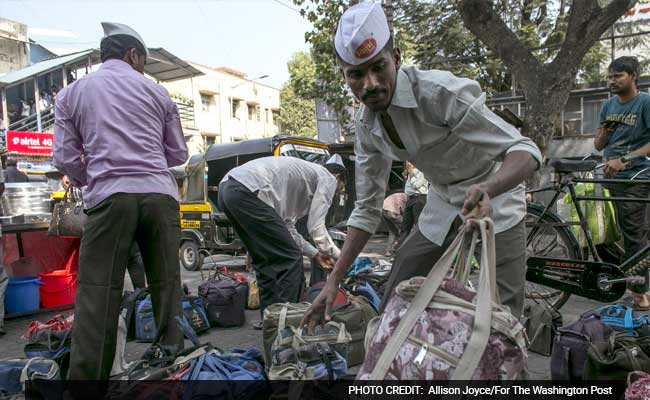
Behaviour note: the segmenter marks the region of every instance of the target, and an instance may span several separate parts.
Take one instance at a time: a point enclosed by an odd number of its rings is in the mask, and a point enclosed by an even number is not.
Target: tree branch
[[[476,36],[499,58],[504,62],[515,76],[519,77],[520,82],[525,89],[531,82],[526,81],[526,77],[533,77],[541,72],[542,64],[507,26],[494,9],[492,1],[488,0],[460,0],[459,7],[462,18],[466,27]]]
[[[584,56],[605,31],[611,27],[627,10],[633,7],[637,0],[612,0],[604,9],[599,6],[598,1],[594,0],[574,0],[569,12],[567,30],[566,36],[561,48],[552,63],[554,68],[568,68],[573,69],[579,65]]]

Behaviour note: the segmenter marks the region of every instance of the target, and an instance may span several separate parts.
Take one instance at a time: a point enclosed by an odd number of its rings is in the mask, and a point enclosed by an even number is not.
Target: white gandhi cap
[[[111,36],[118,35],[126,35],[131,37],[138,41],[144,48],[146,53],[146,56],[149,57],[149,51],[144,41],[136,31],[130,27],[124,24],[119,23],[105,22],[101,22],[102,27],[104,31],[104,38]]]
[[[381,52],[387,43],[390,37],[390,33],[387,20],[380,3],[372,2],[370,3],[360,3],[347,9],[339,20],[334,42],[336,51],[339,56],[345,63],[353,65],[359,65],[369,60]]]

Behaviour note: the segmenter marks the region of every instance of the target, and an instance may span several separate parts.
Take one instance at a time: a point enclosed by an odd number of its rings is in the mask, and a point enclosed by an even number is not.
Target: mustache
[[[362,95],[361,100],[364,101],[369,97],[377,95],[382,93],[386,93],[387,91],[384,89],[371,89],[367,91]]]

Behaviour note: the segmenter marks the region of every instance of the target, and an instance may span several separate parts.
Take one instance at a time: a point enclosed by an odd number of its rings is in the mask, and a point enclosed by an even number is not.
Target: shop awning
[[[195,76],[204,75],[201,71],[192,66],[188,63],[169,52],[163,48],[149,48],[150,55],[145,66],[145,72],[156,80],[165,82],[185,79],[189,79]]]
[[[48,60],[33,64],[19,70],[12,71],[4,75],[0,76],[0,88],[7,86],[12,86],[26,80],[31,79],[35,76],[41,75],[69,65],[74,65],[86,60],[90,57],[92,62],[95,63],[99,62],[99,50],[90,49],[79,52],[54,58]]]

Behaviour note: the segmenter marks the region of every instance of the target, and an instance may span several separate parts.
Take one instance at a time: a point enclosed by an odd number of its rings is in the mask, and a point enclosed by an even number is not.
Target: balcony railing
[[[51,106],[39,112],[35,113],[14,122],[9,125],[8,130],[18,131],[39,132],[53,132],[54,124],[54,114],[53,107]]]
[[[177,101],[175,101],[177,106],[180,118],[181,124],[184,127],[192,129],[196,128],[195,122],[195,118],[194,109],[193,105]]]

